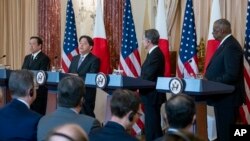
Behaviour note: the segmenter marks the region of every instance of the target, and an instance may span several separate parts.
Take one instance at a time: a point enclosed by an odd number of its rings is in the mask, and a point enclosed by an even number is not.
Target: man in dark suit
[[[160,109],[160,108],[162,104],[166,99],[166,95],[165,94],[157,93],[157,92],[154,87],[154,89],[148,89],[140,90],[141,98],[144,105],[145,111],[145,127],[146,141],[151,141],[161,136],[162,136]],[[164,74],[164,57],[161,51],[157,45],[158,45],[159,39],[159,34],[157,30],[153,29],[150,29],[145,31],[145,39],[144,37],[143,43],[145,48],[148,52],[146,59],[143,64],[142,66],[141,73],[141,77],[146,80],[149,80],[155,82],[157,81],[157,77],[165,75]]]
[[[32,36],[31,38],[30,36],[30,43],[29,41],[30,47],[30,52],[32,53],[26,56],[25,57],[22,67],[22,69],[35,70],[41,70],[48,71],[50,66],[50,60],[48,56],[42,52],[42,44],[43,42],[41,38],[36,36]],[[46,113],[47,100],[47,96],[48,90],[46,86],[40,86],[38,90],[37,91],[37,98],[31,106],[31,109],[43,115]]]
[[[78,47],[80,55],[74,56],[69,68],[69,73],[76,73],[84,80],[85,80],[86,74],[89,73],[95,73],[99,72],[100,66],[100,60],[95,56],[91,53],[94,43],[91,37],[84,35],[79,38],[79,47]],[[96,88],[86,88],[86,94],[84,95],[85,103],[84,102],[83,108],[81,112],[85,114],[90,116],[95,117],[94,110],[95,106],[96,94]]]
[[[213,35],[215,39],[221,42],[219,46],[208,65],[205,75],[205,79],[212,81],[228,84],[234,86],[235,90],[231,93],[227,94],[222,94],[214,96],[209,97],[207,103],[215,107],[214,108],[216,121],[218,141],[228,141],[230,136],[230,125],[235,124],[237,112],[239,107],[244,101],[244,97],[245,93],[244,89],[243,70],[243,52],[241,47],[237,40],[231,35],[231,24],[225,19],[220,19],[215,22],[213,28]]]
[[[192,130],[192,126],[196,119],[195,108],[195,102],[193,98],[185,94],[179,94],[171,97],[165,104],[165,110],[166,114],[164,116],[165,121],[167,125],[169,125],[164,136],[157,139],[154,141],[162,141],[169,140],[173,138],[181,138],[187,141],[188,140],[192,140],[198,138],[191,132]]]
[[[12,101],[6,105],[1,109],[0,110],[0,140],[7,141],[36,141],[37,130],[37,126],[38,122],[41,117],[41,115],[29,109],[32,102],[36,99],[36,94],[34,82],[34,78],[33,73],[27,70],[18,70],[16,71],[12,71],[9,80],[8,84],[10,92],[12,97]]]
[[[137,139],[131,136],[127,133],[127,130],[131,129],[133,124],[136,122],[141,115],[140,111],[140,100],[138,96],[137,96],[135,92],[128,90],[116,89],[112,94],[112,96],[110,104],[111,113],[111,117],[110,121],[107,122],[103,128],[98,129],[91,133],[90,132],[89,139],[91,141],[104,141],[102,140],[109,141],[138,141]]]
[[[80,111],[84,102],[83,94],[84,95],[86,94],[83,80],[80,77],[76,76],[69,76],[64,78],[59,82],[58,87],[58,107],[55,112],[52,113],[41,118],[38,125],[38,133],[37,137],[38,141],[40,141],[44,140],[51,130],[55,128],[64,124],[71,123],[77,124],[88,134],[95,129],[100,127],[100,122],[92,117],[83,114],[79,114]]]

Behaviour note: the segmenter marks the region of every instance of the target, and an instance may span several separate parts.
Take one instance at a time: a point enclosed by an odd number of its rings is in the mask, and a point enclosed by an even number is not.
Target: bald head
[[[52,131],[49,135],[47,139],[45,140],[48,141],[88,141],[88,137],[86,133],[79,125],[75,124],[67,124],[60,126]]]
[[[229,21],[225,19],[220,19],[216,21],[215,20],[213,27],[213,33],[212,33],[215,39],[220,41],[224,39],[224,37],[228,35],[229,34],[231,34],[231,25]]]

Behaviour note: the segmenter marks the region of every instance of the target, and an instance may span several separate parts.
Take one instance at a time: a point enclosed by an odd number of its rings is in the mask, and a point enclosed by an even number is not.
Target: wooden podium
[[[196,124],[197,122],[196,130],[196,134],[205,140],[208,140],[207,129],[207,112],[206,97],[208,97],[211,95],[225,94],[230,93],[234,90],[234,86],[224,84],[216,82],[200,79],[181,79],[181,80],[183,84],[183,93],[191,96],[195,98],[196,104]],[[175,78],[163,77],[158,77],[157,82],[156,89],[161,92],[171,92],[170,89],[170,81],[174,79]]]

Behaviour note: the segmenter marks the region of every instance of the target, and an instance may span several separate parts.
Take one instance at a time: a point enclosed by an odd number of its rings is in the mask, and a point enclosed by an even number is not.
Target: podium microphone
[[[0,57],[0,59],[5,58],[7,56],[5,55],[4,55]]]

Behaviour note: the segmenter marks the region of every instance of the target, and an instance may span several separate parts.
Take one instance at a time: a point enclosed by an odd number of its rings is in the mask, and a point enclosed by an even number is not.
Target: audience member
[[[175,95],[168,100],[165,105],[166,117],[166,122],[168,122],[169,127],[166,132],[166,134],[162,137],[155,140],[156,141],[168,141],[172,140],[175,141],[180,139],[186,141],[190,140],[199,141],[200,139],[193,135],[192,130],[192,126],[195,121],[196,117],[195,112],[195,103],[193,99],[189,96],[184,94],[178,94],[180,95]]]
[[[100,62],[99,58],[98,58],[91,53],[94,43],[91,37],[84,35],[79,38],[79,45],[78,47],[80,55],[74,56],[69,68],[69,73],[76,73],[84,80],[85,80],[86,74],[89,73],[95,73],[99,72],[100,66]],[[86,92],[84,96],[85,102],[81,111],[81,113],[83,113],[90,116],[95,117],[94,110],[95,106],[96,94],[96,88],[86,88]]]
[[[12,97],[12,101],[6,105],[1,109],[0,110],[0,140],[7,141],[36,141],[37,129],[37,125],[41,116],[41,115],[31,110],[30,111],[30,106],[32,103],[36,98],[35,86],[33,73],[27,70],[15,70],[17,71],[12,71],[10,75],[8,84],[10,92]]]
[[[129,90],[124,90],[118,89],[113,92],[110,104],[111,110],[111,120],[107,122],[105,126],[91,133],[89,136],[90,141],[101,141],[105,140],[110,141],[137,141],[137,139],[129,135],[126,131],[127,130],[131,129],[132,126],[137,120],[141,115],[140,111],[139,110],[140,104],[140,100],[138,96],[133,92]]]
[[[216,121],[217,136],[219,141],[226,141],[230,140],[230,126],[236,123],[236,119],[238,112],[239,107],[242,105],[245,99],[245,93],[243,71],[243,51],[241,46],[237,40],[233,36],[231,33],[231,25],[229,21],[225,19],[220,19],[214,22],[213,29],[213,35],[216,40],[220,41],[220,44],[218,48],[211,59],[207,67],[205,75],[205,79],[226,84],[231,85],[235,87],[234,91],[230,93],[210,96],[207,99],[207,103],[212,106],[214,106],[215,117]]]
[[[61,125],[68,123],[74,123],[80,125],[82,129],[84,129],[88,135],[92,130],[93,130],[100,127],[100,125],[99,121],[89,116],[81,114],[79,114],[80,111],[84,102],[84,100],[83,96],[85,93],[85,86],[83,81],[81,77],[75,76],[69,76],[64,78],[59,82],[58,87],[58,107],[56,111],[41,118],[38,125],[38,134],[37,139],[40,141],[44,140],[45,138],[51,130]]]
[[[79,125],[75,124],[67,124],[60,126],[56,128],[47,136],[46,141],[88,141],[88,137],[86,133]]]
[[[144,105],[145,111],[145,131],[146,141],[151,141],[163,135],[161,127],[161,119],[160,110],[162,103],[164,103],[166,99],[166,95],[165,94],[161,94],[154,89],[156,88],[151,88],[153,89],[144,89],[140,90],[141,98]],[[141,76],[143,79],[155,82],[157,81],[157,78],[164,75],[164,61],[164,56],[159,47],[158,48],[159,36],[160,38],[158,31],[155,29],[150,29],[145,31],[145,36],[143,42],[143,44],[145,48],[148,52],[147,56],[142,66],[141,72]]]
[[[50,60],[48,56],[44,53],[42,51],[42,47],[43,41],[40,37],[36,36],[32,36],[31,38],[30,36],[29,46],[30,44],[30,50],[31,54],[25,56],[24,63],[23,61],[22,69],[35,70],[39,70],[48,71],[50,66]],[[40,86],[38,90],[37,88],[37,96],[36,100],[32,103],[31,108],[33,110],[43,115],[45,115],[46,111],[47,101],[47,95],[48,91],[47,87],[43,86]]]

